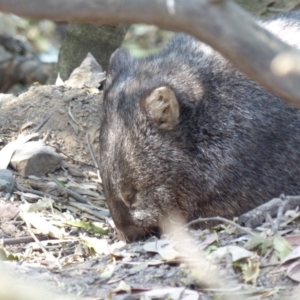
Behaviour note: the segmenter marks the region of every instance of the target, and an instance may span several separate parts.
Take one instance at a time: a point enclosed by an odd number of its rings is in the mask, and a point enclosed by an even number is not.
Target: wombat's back
[[[112,216],[119,231],[127,241],[157,231],[160,221],[173,211],[179,211],[185,220],[189,221],[200,216],[204,217],[220,215],[230,218],[246,211],[282,193],[294,195],[300,194],[300,115],[298,110],[292,107],[237,71],[220,55],[209,47],[184,34],[178,34],[160,54],[146,59],[136,60],[125,50],[118,50],[111,58],[105,90],[100,135],[100,169],[104,190]],[[262,23],[283,39],[300,48],[299,13],[291,13]]]

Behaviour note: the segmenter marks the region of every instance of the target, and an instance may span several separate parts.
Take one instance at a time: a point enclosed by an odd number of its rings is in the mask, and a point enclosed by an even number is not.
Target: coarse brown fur
[[[282,193],[293,195],[300,194],[300,112],[266,90],[233,68],[231,64],[210,47],[184,34],[178,34],[160,54],[144,59],[133,59],[126,50],[118,50],[111,58],[105,90],[100,133],[100,169],[104,190],[113,219],[119,231],[125,240],[130,241],[157,231],[160,221],[173,211],[179,211],[185,220],[189,221],[199,217],[222,216],[230,218],[245,212]],[[300,13],[290,13],[260,24],[284,40],[295,46],[300,47]],[[166,110],[161,106],[152,106],[151,98],[161,87],[165,96]],[[179,117],[176,108],[170,101],[173,92],[179,105]],[[166,118],[159,114],[168,114]]]

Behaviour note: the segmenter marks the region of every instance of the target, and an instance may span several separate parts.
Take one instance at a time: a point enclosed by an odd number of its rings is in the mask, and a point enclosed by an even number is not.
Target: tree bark
[[[55,72],[51,76],[50,82],[54,82],[58,73],[63,80],[68,79],[72,71],[81,64],[89,51],[100,64],[104,70],[106,69],[110,56],[114,50],[120,46],[128,29],[128,25],[114,25],[92,24],[88,24],[70,23],[67,27],[67,32],[60,49],[59,57]]]
[[[231,1],[221,0],[168,0],[125,0],[121,1],[105,0],[44,0],[41,6],[39,0],[0,0],[0,10],[32,18],[45,18],[62,21],[70,20],[84,22],[123,23],[144,22],[175,30],[187,32],[211,46],[232,62],[235,67],[253,79],[293,105],[300,107],[300,75],[290,72],[282,76],[274,73],[271,68],[273,60],[281,53],[294,53],[293,60],[300,61],[300,52],[292,47],[286,44],[270,33],[262,28],[244,11],[238,5]]]

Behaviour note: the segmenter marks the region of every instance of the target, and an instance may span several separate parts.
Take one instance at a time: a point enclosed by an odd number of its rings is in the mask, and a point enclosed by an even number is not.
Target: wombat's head
[[[113,219],[122,238],[129,241],[157,232],[161,221],[168,215],[174,211],[180,211],[181,216],[186,220],[195,213],[196,195],[191,194],[197,184],[197,177],[194,173],[195,165],[190,159],[190,152],[194,151],[190,128],[190,123],[193,118],[193,106],[191,102],[183,104],[182,99],[192,98],[179,88],[183,84],[179,80],[176,86],[170,79],[170,72],[160,69],[157,60],[134,60],[126,50],[116,50],[111,59],[104,94],[103,111],[101,120],[100,139],[100,171],[103,183],[104,191]],[[193,90],[184,82],[192,95]],[[185,79],[189,81],[188,75]]]

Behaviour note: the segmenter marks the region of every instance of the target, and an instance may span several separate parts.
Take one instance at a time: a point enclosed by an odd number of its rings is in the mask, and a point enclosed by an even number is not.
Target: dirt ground
[[[42,128],[39,132],[45,134],[50,131],[49,145],[57,149],[59,153],[63,154],[75,164],[85,163],[93,165],[87,146],[86,139],[86,134],[89,133],[92,145],[95,147],[95,152],[98,156],[97,144],[99,125],[99,119],[101,100],[102,94],[91,95],[87,90],[81,89],[67,89],[63,86],[38,86],[32,88],[27,92],[23,94],[1,107],[0,116],[0,126],[1,142],[3,145],[17,137],[18,133],[29,133],[37,126],[50,117],[46,124]]]
[[[47,141],[63,158],[62,167],[49,176],[23,178],[14,170],[16,188],[8,200],[4,194],[0,195],[0,237],[2,241],[0,245],[0,271],[5,267],[12,271],[12,281],[19,291],[23,290],[24,279],[31,281],[24,285],[41,286],[46,294],[51,295],[50,299],[214,299],[222,297],[230,299],[250,299],[288,298],[300,280],[300,245],[299,214],[298,209],[289,211],[273,222],[281,222],[279,228],[275,233],[271,218],[258,228],[246,230],[232,224],[223,223],[209,230],[183,230],[177,229],[159,239],[153,237],[148,240],[126,245],[118,240],[102,191],[101,180],[97,175],[97,170],[89,150],[88,143],[93,148],[95,159],[98,160],[98,139],[102,92],[84,88],[79,89],[62,86],[34,86],[27,92],[0,106],[0,149],[17,138],[20,133],[29,134],[45,123],[39,131],[39,140],[49,133]],[[34,299],[34,293],[28,298],[24,295],[7,298],[2,293],[0,284],[0,299]],[[11,285],[4,272],[0,273],[0,282]],[[66,189],[73,191],[77,196],[71,195]],[[15,295],[14,289],[5,290]],[[58,187],[55,181],[63,185]]]

